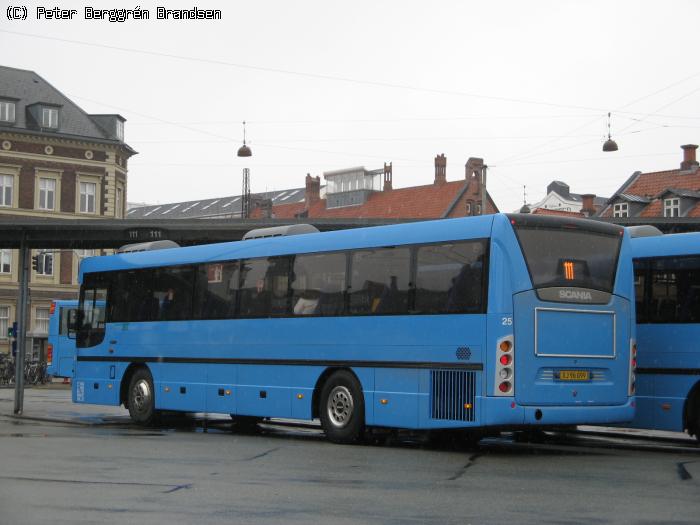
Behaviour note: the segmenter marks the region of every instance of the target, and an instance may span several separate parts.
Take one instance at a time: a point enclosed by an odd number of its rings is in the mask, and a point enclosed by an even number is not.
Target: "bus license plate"
[[[558,373],[558,379],[561,381],[590,381],[590,371],[586,370],[560,370]]]

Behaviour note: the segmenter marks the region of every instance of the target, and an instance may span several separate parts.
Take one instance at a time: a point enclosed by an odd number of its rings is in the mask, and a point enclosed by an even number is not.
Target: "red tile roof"
[[[480,200],[478,185],[465,180],[395,189],[370,193],[365,204],[326,209],[327,200],[321,199],[311,204],[308,209],[308,218],[405,218],[428,219],[440,218],[447,214],[451,217],[466,216],[466,202],[469,198],[475,201]],[[305,203],[275,205],[272,211],[275,218],[293,218],[305,210]],[[487,213],[491,213],[499,211],[488,195]],[[257,217],[262,213],[257,208],[252,216]]]
[[[678,169],[646,173],[641,173],[632,178],[630,182],[619,190],[616,195],[623,194],[634,195],[654,200],[647,204],[637,216],[642,217],[663,217],[663,202],[659,198],[664,190],[668,189],[700,191],[700,169],[696,168],[693,172]],[[613,213],[613,204],[612,202],[600,216],[611,217]],[[697,206],[685,215],[689,216],[700,216]]]
[[[666,188],[688,189],[696,191],[700,190],[700,170],[697,170],[693,173],[684,173],[679,170],[669,170],[660,172],[642,173],[626,188],[621,192],[647,197],[653,197],[657,195]]]
[[[700,202],[698,202],[694,207],[687,212],[686,216],[689,217],[700,217]]]

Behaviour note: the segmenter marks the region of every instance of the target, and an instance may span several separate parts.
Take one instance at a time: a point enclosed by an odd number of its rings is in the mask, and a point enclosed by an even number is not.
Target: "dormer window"
[[[42,110],[42,128],[57,129],[58,127],[58,108],[51,108],[43,107]]]
[[[5,123],[15,123],[15,103],[8,101],[0,101],[0,122]]]
[[[115,132],[117,140],[122,141],[124,140],[124,122],[120,120],[116,119],[116,128]]]
[[[680,217],[680,198],[669,198],[664,200],[664,217]]]
[[[613,216],[622,218],[629,217],[629,208],[628,203],[618,203],[614,205]]]

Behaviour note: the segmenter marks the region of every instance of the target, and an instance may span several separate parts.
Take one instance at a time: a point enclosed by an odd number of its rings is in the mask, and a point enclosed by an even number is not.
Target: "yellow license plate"
[[[558,373],[558,379],[561,381],[590,381],[590,371],[586,370],[560,370]]]

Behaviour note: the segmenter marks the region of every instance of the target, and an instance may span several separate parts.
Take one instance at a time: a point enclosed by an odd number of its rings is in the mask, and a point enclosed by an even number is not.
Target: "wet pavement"
[[[368,445],[344,446],[328,444],[317,425],[278,421],[261,425],[253,432],[237,433],[227,417],[167,417],[161,426],[145,429],[132,425],[124,408],[71,404],[69,389],[54,386],[26,390],[24,416],[12,416],[13,390],[0,389],[0,524],[27,523],[388,523],[698,523],[700,519],[700,447],[685,435],[587,427],[580,432],[521,435],[508,434],[482,439],[476,448],[450,439],[432,440],[425,434],[407,433],[379,435]]]

